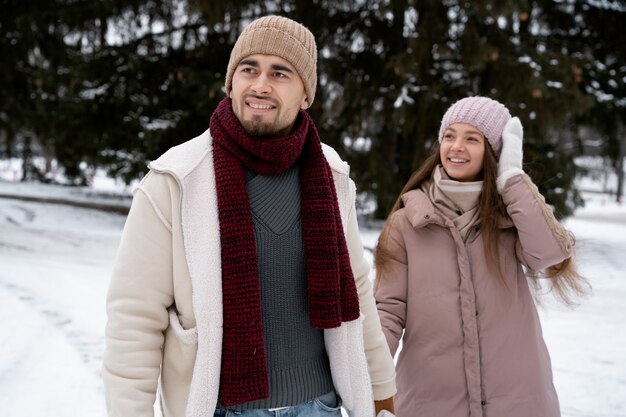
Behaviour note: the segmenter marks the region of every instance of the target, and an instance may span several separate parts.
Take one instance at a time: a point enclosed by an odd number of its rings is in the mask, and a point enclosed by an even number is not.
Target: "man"
[[[195,139],[173,148],[150,164],[150,171],[138,186],[121,241],[107,300],[108,319],[103,373],[109,416],[152,416],[157,388],[163,416],[225,416],[229,409],[244,417],[262,415],[341,415],[341,403],[350,415],[368,417],[382,409],[394,410],[391,397],[396,393],[394,365],[380,327],[356,222],[354,185],[348,175],[348,167],[331,148],[321,144],[314,124],[306,112],[315,97],[317,50],[313,34],[302,25],[284,17],[270,16],[253,21],[241,34],[232,51],[226,74],[226,96],[211,116],[210,129]]]

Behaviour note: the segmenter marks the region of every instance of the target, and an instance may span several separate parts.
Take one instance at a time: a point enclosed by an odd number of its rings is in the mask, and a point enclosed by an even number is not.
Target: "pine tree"
[[[568,6],[568,11],[575,21],[574,30],[563,31],[563,36],[567,37],[572,50],[582,58],[578,72],[578,79],[585,92],[594,99],[590,110],[576,117],[576,123],[591,128],[602,141],[601,154],[605,156],[614,170],[618,180],[615,192],[617,201],[622,201],[624,185],[624,160],[626,156],[626,65],[626,33],[623,29],[626,25],[626,5],[617,1],[595,2],[575,3]]]
[[[0,39],[0,53],[10,65],[0,65],[0,140],[4,141],[5,154],[13,149],[15,141],[29,133],[48,156],[57,158],[69,176],[84,180],[85,166],[103,166],[128,181],[145,173],[147,162],[171,147],[206,130],[211,112],[223,96],[224,75],[231,49],[242,28],[257,16],[273,13],[291,17],[305,24],[316,36],[319,52],[319,86],[311,112],[325,141],[334,146],[350,164],[360,192],[376,200],[376,217],[384,218],[403,184],[436,144],[440,120],[450,103],[467,95],[486,95],[503,102],[523,123],[525,130],[525,167],[560,215],[566,215],[581,202],[572,184],[578,170],[572,160],[582,149],[577,127],[582,123],[594,126],[604,139],[603,153],[609,155],[619,173],[623,171],[625,113],[624,8],[618,1],[591,2],[515,1],[496,0],[484,2],[418,0],[316,1],[287,0],[283,1],[133,0],[122,2],[92,2],[85,0],[22,1],[2,0],[0,28],[7,35]]]

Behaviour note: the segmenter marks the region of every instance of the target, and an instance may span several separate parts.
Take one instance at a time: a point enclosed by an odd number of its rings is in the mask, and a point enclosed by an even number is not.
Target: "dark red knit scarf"
[[[222,407],[270,397],[262,325],[259,274],[254,231],[245,178],[245,166],[265,176],[279,175],[295,163],[300,163],[301,201],[301,214],[308,286],[308,301],[310,322],[313,327],[323,329],[338,327],[343,322],[355,320],[359,315],[359,302],[342,225],[331,169],[323,153],[319,136],[314,123],[306,112],[300,111],[294,131],[288,136],[276,139],[259,139],[248,135],[233,112],[231,98],[225,98],[213,113],[210,122],[210,130],[214,145],[214,160],[220,228],[222,267],[223,309],[223,338],[220,395]]]

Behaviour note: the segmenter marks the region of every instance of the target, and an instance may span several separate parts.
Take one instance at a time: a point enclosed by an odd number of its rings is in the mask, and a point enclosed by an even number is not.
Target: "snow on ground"
[[[103,394],[99,371],[104,341],[103,332],[105,321],[104,302],[111,265],[124,221],[124,216],[60,205],[48,205],[0,198],[0,321],[5,325],[0,350],[0,415],[7,417],[24,416],[105,416]]]
[[[110,272],[125,216],[86,209],[0,198],[0,321],[6,326],[0,344],[0,412],[3,417],[73,416],[88,417],[105,416],[100,368],[104,344],[105,298]],[[578,237],[578,264],[594,285],[593,294],[574,310],[547,301],[541,311],[545,336],[552,357],[556,385],[564,417],[626,417],[626,357],[623,353],[626,338],[626,208],[591,194],[589,204],[565,223]],[[366,247],[373,248],[379,229],[364,229],[362,235]],[[0,183],[0,191],[11,192],[11,184]],[[69,193],[68,188],[54,188],[55,193]]]
[[[592,295],[588,299],[582,300],[575,310],[550,303],[540,310],[545,338],[551,353],[556,387],[560,397],[563,416],[608,417],[626,417],[626,355],[624,355],[626,343],[626,207],[609,204],[603,196],[588,197],[587,207],[565,222],[566,226],[577,234],[577,262],[583,274],[588,277],[593,287]]]

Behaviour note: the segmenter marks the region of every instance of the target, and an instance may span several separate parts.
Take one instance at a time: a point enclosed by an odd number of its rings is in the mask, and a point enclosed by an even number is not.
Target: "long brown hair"
[[[482,171],[483,187],[479,199],[479,210],[480,226],[487,265],[501,284],[507,286],[507,282],[502,272],[499,253],[499,241],[501,230],[498,224],[501,218],[508,216],[504,203],[497,189],[496,183],[497,175],[497,157],[485,139],[485,148]],[[387,244],[388,236],[391,228],[392,220],[397,211],[403,207],[402,195],[409,191],[420,188],[423,183],[431,178],[434,169],[442,163],[440,156],[440,145],[436,143],[430,155],[415,173],[409,179],[401,191],[392,208],[379,237],[374,253],[375,257],[376,278],[375,287],[379,284],[382,274],[393,255]],[[550,267],[540,273],[528,273],[533,282],[532,286],[536,293],[540,289],[539,278],[551,278],[551,289],[558,299],[569,305],[573,304],[573,296],[580,296],[585,294],[589,287],[587,280],[578,273],[571,257],[558,264]]]
[[[542,289],[540,278],[548,278],[550,283],[549,291],[553,293],[555,297],[570,306],[576,305],[575,299],[588,294],[591,290],[591,286],[588,280],[578,272],[572,255],[560,263],[549,267],[545,270],[540,272],[528,272],[527,274],[531,279],[535,296],[539,294]]]

